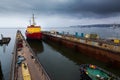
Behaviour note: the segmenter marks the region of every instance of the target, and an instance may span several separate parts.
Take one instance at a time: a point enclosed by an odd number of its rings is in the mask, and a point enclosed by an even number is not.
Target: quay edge
[[[82,52],[84,54],[94,58],[105,63],[106,63],[106,65],[110,66],[108,67],[112,67],[119,68],[120,66],[120,52],[110,50],[101,48],[99,47],[94,46],[82,43],[75,41],[74,41],[61,37],[60,36],[55,34],[56,35],[51,34],[47,32],[43,32],[42,35],[43,33],[43,40],[54,42],[59,43],[57,44],[61,45],[74,49],[79,52]]]
[[[4,78],[2,70],[1,61],[0,62],[0,80],[4,80]]]

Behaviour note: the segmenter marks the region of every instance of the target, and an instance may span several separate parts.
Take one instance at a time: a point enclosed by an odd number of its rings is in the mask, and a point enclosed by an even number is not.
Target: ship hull
[[[27,33],[25,34],[27,39],[36,40],[41,40],[42,38],[42,33],[41,32],[39,33],[29,33],[25,32]]]

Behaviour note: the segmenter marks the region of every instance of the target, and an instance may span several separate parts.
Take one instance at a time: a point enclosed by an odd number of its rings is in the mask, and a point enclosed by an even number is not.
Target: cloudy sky
[[[29,24],[29,20],[30,20],[33,13],[34,13],[36,17],[35,16],[36,22],[37,24],[42,26],[43,27],[65,27],[73,25],[80,25],[91,24],[114,23],[120,23],[120,0],[0,0],[0,27],[25,27]]]

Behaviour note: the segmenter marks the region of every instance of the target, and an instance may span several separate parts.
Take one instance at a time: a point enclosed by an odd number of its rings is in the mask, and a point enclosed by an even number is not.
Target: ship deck
[[[22,43],[22,48],[18,50],[16,45],[16,53],[13,54],[16,54],[15,61],[16,62],[12,64],[15,64],[13,71],[14,69],[14,74],[13,77],[15,77],[10,79],[13,80],[24,80],[23,77],[22,72],[22,68],[21,64],[23,63],[27,63],[29,72],[31,77],[31,80],[50,80],[49,76],[47,74],[42,66],[38,60],[35,56],[32,50],[29,46],[28,44],[22,35],[21,32],[17,32],[17,35],[15,36],[20,35],[20,39],[21,38],[23,42]],[[22,56],[26,59],[25,60],[24,59],[20,65],[17,64],[18,56]],[[18,42],[17,40],[16,43]]]

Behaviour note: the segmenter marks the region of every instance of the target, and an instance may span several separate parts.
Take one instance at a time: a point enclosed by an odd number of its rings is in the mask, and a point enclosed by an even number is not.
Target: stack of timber
[[[42,66],[38,60],[38,59],[35,55],[35,54],[32,50],[27,42],[24,38],[20,31],[18,30],[16,35],[16,39],[13,53],[13,61],[11,65],[11,67],[10,80],[51,80],[50,78],[43,67]]]

